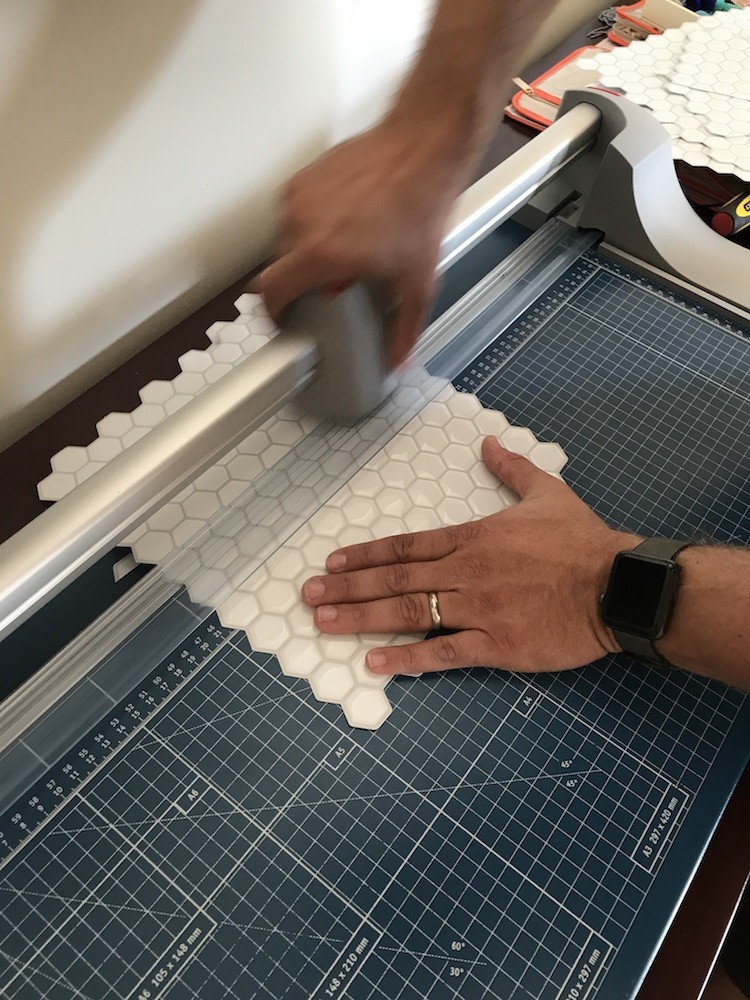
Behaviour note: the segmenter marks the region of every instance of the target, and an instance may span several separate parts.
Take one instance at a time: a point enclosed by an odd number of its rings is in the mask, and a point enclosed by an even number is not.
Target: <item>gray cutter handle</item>
[[[308,333],[285,331],[163,422],[0,546],[0,641],[121,540],[130,531],[285,404],[313,383],[313,399],[335,395],[341,383],[339,371],[326,383],[325,349]],[[600,111],[582,103],[466,191],[458,201],[443,245],[439,268],[441,272],[482,239],[484,235],[508,217],[569,162],[593,145],[601,120]],[[360,397],[360,418],[378,401]]]

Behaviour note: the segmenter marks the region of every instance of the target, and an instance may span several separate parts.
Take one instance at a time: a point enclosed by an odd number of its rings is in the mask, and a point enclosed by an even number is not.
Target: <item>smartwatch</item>
[[[682,569],[674,560],[677,554],[689,545],[687,541],[654,538],[645,540],[632,550],[619,553],[615,556],[606,591],[601,598],[601,618],[612,629],[615,639],[625,653],[654,665],[665,667],[673,666],[656,650],[653,643],[666,633],[674,608]]]

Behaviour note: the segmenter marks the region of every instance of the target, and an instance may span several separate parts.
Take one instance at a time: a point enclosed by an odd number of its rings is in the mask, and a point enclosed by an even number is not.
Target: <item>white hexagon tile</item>
[[[631,100],[650,109],[671,136],[675,157],[695,166],[707,166],[719,173],[733,173],[741,179],[750,181],[750,62],[747,57],[750,46],[750,7],[700,18],[628,46],[578,60],[580,68],[599,71],[601,86],[620,90]]]

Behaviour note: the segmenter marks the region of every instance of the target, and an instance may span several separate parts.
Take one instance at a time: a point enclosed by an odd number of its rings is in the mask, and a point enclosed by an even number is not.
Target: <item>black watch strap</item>
[[[613,629],[614,638],[624,652],[634,657],[645,661],[652,665],[671,668],[673,665],[661,655],[654,645],[652,640],[638,635]],[[689,541],[661,538],[649,538],[640,543],[632,552],[657,559],[673,561],[677,554],[689,545]]]

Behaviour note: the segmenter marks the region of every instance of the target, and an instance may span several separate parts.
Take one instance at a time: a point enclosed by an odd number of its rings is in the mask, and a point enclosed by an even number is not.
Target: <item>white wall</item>
[[[413,39],[424,0],[402,0],[380,5],[361,0],[0,0],[0,448],[260,260],[271,249],[274,193],[278,183],[340,135],[356,104],[391,85],[405,56],[403,38]]]
[[[261,260],[272,247],[274,193],[280,182],[328,145],[369,122],[380,112],[416,45],[431,4],[430,0],[0,0],[0,449]],[[577,0],[591,6],[600,0]]]

